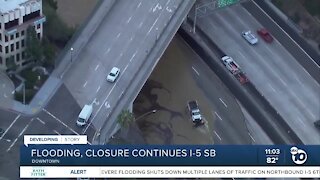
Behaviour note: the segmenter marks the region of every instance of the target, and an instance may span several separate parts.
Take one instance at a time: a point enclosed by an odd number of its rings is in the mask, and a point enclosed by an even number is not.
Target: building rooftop
[[[0,14],[2,14],[7,13],[7,12],[15,9],[19,7],[19,5],[28,1],[30,0],[0,0]]]

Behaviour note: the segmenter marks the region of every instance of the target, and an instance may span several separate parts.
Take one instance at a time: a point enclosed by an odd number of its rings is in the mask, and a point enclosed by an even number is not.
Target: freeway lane
[[[313,125],[313,122],[320,117],[319,109],[320,105],[319,96],[320,86],[303,68],[285,48],[277,41],[271,44],[267,44],[261,40],[256,46],[250,46],[240,35],[241,31],[251,29],[254,33],[261,25],[240,5],[236,5],[226,8],[220,9],[206,17],[197,19],[203,29],[222,50],[227,54],[233,57],[247,74],[250,80],[287,122],[291,127],[306,144],[320,144],[319,134]]]
[[[256,18],[261,22],[264,26],[273,31],[274,35],[279,39],[281,44],[288,50],[305,69],[307,69],[311,76],[320,84],[320,54],[312,47],[293,29],[280,17],[269,7],[268,2],[262,1],[252,1],[244,3],[243,2],[243,6]],[[267,12],[267,17],[263,11]],[[314,60],[312,61],[310,60],[310,56]],[[280,29],[276,26],[279,26],[283,29]],[[286,32],[289,36],[284,35]],[[295,42],[291,41],[291,37]],[[297,48],[298,45],[302,48]],[[268,17],[269,15],[273,20]],[[262,12],[260,6],[263,10]],[[275,25],[274,21],[277,23]],[[258,4],[258,6],[255,5]]]
[[[265,132],[275,144],[301,144],[301,140],[294,133],[290,133],[291,129],[287,126],[289,125],[283,123],[284,121],[266,101],[259,93],[251,83],[246,84],[245,86],[241,86],[238,81],[231,74],[222,64],[219,58],[224,55],[222,51],[213,43],[208,36],[198,29],[196,34],[190,33],[193,31],[190,31],[184,27],[180,32],[181,34],[188,42],[200,55],[205,61],[208,65],[223,81],[227,85],[229,89],[255,119]]]
[[[210,106],[209,115],[206,116],[207,120],[211,120],[213,117],[213,136],[215,139],[215,144],[251,144],[251,139],[250,139],[243,114],[237,102],[232,94],[223,83],[201,59],[199,57],[191,59],[192,66],[191,70],[195,69],[196,71],[193,78],[197,85],[201,90],[204,94]],[[209,108],[201,106],[203,109]],[[188,57],[193,57],[189,55]]]

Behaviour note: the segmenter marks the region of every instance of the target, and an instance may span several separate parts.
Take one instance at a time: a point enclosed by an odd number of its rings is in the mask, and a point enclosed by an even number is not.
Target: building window
[[[3,64],[2,57],[0,55],[0,64]]]
[[[14,50],[14,44],[12,44],[10,45],[11,49],[10,47],[12,53]]]
[[[26,58],[25,57],[25,51],[23,51],[22,54],[22,59]]]
[[[13,40],[14,39],[14,35],[11,35],[10,39]]]
[[[16,38],[19,38],[19,32],[16,33]]]
[[[6,58],[6,64],[10,64],[9,59],[10,61],[10,58]]]
[[[0,52],[2,52],[2,45],[0,45]]]
[[[7,45],[5,48],[5,53],[9,53],[9,47]]]
[[[19,44],[20,46],[19,42],[20,41],[16,42],[16,48],[18,51],[19,48]]]
[[[24,47],[25,43],[24,42],[24,38],[21,42],[21,47]]]
[[[19,62],[20,60],[20,53],[17,53],[16,56],[16,61]]]
[[[2,41],[2,34],[0,32],[0,41]],[[1,23],[0,22],[0,24],[1,24]]]
[[[37,29],[40,29],[41,25],[39,23],[37,26]]]
[[[5,29],[8,29],[18,25],[19,23],[19,19],[15,19],[15,20],[10,21],[6,23],[5,24]]]
[[[5,35],[5,42],[8,42],[8,37],[9,36]]]
[[[33,12],[27,15],[23,16],[23,22],[26,22],[30,20],[35,18],[40,17],[40,10]]]
[[[37,33],[37,36],[39,40],[40,38],[40,33]]]
[[[21,32],[21,36],[24,36],[25,31],[23,29]]]

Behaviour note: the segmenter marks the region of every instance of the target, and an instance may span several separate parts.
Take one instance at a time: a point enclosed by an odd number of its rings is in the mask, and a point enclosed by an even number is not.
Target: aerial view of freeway
[[[88,144],[102,145],[107,144],[238,144],[293,144],[320,145],[320,1],[292,0],[290,4],[282,0],[23,0],[0,0],[0,179],[19,179],[19,149],[23,142],[23,135],[87,135]]]

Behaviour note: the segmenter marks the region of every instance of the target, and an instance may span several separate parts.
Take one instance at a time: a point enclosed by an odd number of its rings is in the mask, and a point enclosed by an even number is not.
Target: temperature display
[[[278,160],[279,160],[279,156],[281,153],[280,149],[276,148],[271,148],[269,149],[265,149],[265,159],[266,157],[265,162],[268,164],[277,164]]]

